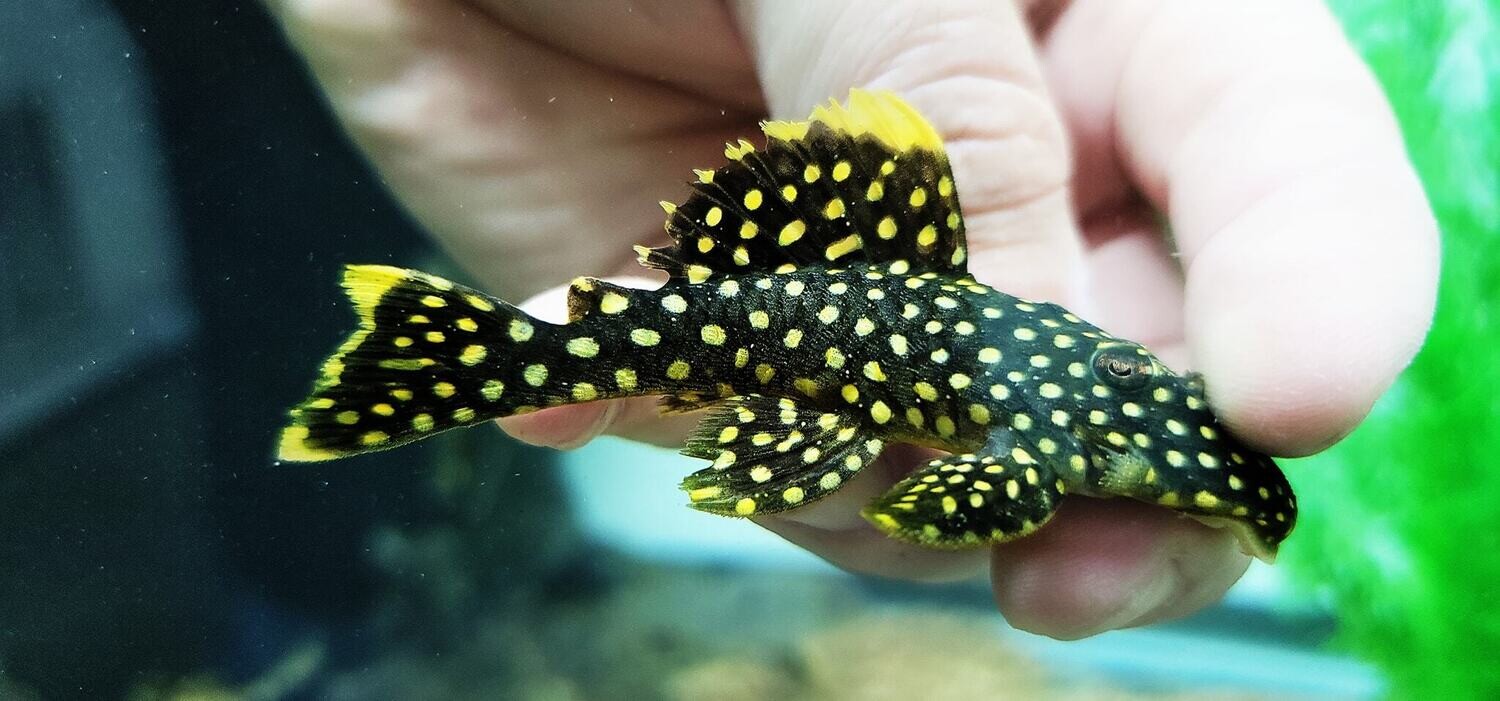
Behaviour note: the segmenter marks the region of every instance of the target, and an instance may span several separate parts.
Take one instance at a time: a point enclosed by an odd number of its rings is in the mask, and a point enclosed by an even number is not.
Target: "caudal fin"
[[[284,461],[319,461],[394,447],[447,430],[529,410],[550,401],[529,373],[546,372],[545,365],[526,365],[524,358],[543,354],[535,339],[546,334],[550,326],[493,297],[433,275],[389,266],[361,265],[347,267],[342,282],[359,318],[359,327],[325,363],[310,396],[290,412],[291,421],[281,432],[278,455]]]

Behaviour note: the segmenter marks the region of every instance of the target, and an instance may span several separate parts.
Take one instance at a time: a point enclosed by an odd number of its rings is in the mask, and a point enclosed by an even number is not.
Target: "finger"
[[[1126,170],[1153,204],[1168,212],[1186,274],[1185,328],[1192,360],[1207,376],[1211,397],[1221,416],[1242,437],[1283,455],[1318,451],[1353,428],[1416,350],[1428,326],[1434,301],[1437,264],[1435,226],[1418,182],[1405,157],[1396,125],[1378,87],[1322,4],[1301,2],[1132,4],[1079,0],[1058,20],[1049,39],[1049,56],[1067,65],[1123,65],[1113,103],[1094,112],[1115,115],[1113,133]],[[1135,29],[1137,35],[1101,41],[1082,33],[1103,23]]]
[[[661,215],[650,202],[679,193],[686,173],[718,156],[724,140],[753,127],[753,119],[669,86],[582,59],[453,0],[281,0],[274,6],[290,40],[304,56],[343,124],[371,158],[394,193],[492,292],[528,294],[582,271],[612,270],[631,256],[628,244],[661,235]],[[692,39],[706,46],[738,41],[706,31]],[[684,43],[678,35],[663,35],[660,44]]]
[[[996,547],[991,572],[995,600],[1007,620],[1019,629],[1062,639],[1077,639],[1108,630],[1143,625],[1187,614],[1220,598],[1248,567],[1249,558],[1233,548],[1234,538],[1227,531],[1212,529],[1165,510],[1133,501],[1075,498],[1065,501],[1054,521],[1034,535]]]
[[[1081,251],[1068,200],[1069,157],[1065,133],[1050,100],[1024,22],[1012,3],[949,2],[937,13],[928,3],[792,2],[745,2],[739,10],[773,116],[799,118],[814,104],[846,93],[852,85],[897,91],[927,117],[944,138],[958,185],[971,249],[969,266],[980,278],[1016,294],[1068,302],[1081,275]]]

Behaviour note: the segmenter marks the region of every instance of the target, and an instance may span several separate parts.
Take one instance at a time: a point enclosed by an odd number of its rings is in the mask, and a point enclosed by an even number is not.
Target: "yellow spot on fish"
[[[721,222],[723,214],[721,208],[717,206],[713,206],[706,213],[704,221],[709,226],[716,226]]]
[[[743,204],[747,210],[754,211],[758,209],[763,202],[763,194],[761,190],[757,189],[751,189],[743,196]]]
[[[991,414],[988,408],[981,404],[971,404],[969,408],[969,414],[970,418],[975,424],[986,425],[991,421]]]
[[[372,431],[366,433],[361,436],[361,443],[366,446],[376,446],[386,443],[389,439],[389,435],[381,431]]]
[[[405,348],[413,345],[414,341],[412,338],[405,336],[398,336],[393,339],[392,343],[397,347]]]
[[[871,405],[870,412],[872,419],[878,424],[885,424],[892,418],[892,410],[882,401],[877,400]]]
[[[877,361],[868,361],[863,368],[863,374],[869,379],[877,381],[884,381],[887,379],[883,370]]]
[[[526,321],[517,319],[512,321],[508,328],[508,334],[511,339],[516,342],[525,342],[531,339],[535,330],[532,325]]]
[[[578,401],[590,401],[598,397],[598,393],[596,387],[589,383],[578,383],[573,386],[572,391],[573,398]]]
[[[735,504],[735,513],[742,516],[747,516],[753,514],[756,509],[756,503],[754,499],[746,497],[741,499]]]
[[[950,437],[956,433],[956,427],[952,419],[947,416],[939,416],[934,421],[934,425],[939,435],[943,437]]]
[[[759,465],[750,470],[749,475],[754,482],[759,483],[763,483],[769,480],[773,475],[772,471],[767,467],[763,465]]]
[[[1036,332],[1030,328],[1022,327],[1018,327],[1012,332],[1014,337],[1019,340],[1026,341],[1033,341],[1037,336]]]
[[[533,364],[525,367],[523,371],[523,378],[529,385],[538,387],[545,383],[549,373],[547,367],[542,364]]]
[[[591,358],[597,356],[600,349],[599,345],[595,339],[587,337],[580,337],[568,341],[566,345],[567,352],[577,357],[586,358]]]
[[[468,332],[474,332],[478,330],[478,324],[472,319],[467,317],[463,317],[456,320],[455,324],[460,330]]]
[[[484,382],[481,387],[481,394],[486,400],[495,401],[501,397],[504,387],[504,383],[498,380],[490,379]]]
[[[606,314],[617,314],[626,310],[629,306],[629,299],[623,295],[613,292],[606,292],[602,297],[599,305],[600,311]]]
[[[481,311],[489,312],[495,309],[494,305],[488,300],[477,295],[470,294],[463,297],[472,307]]]
[[[474,344],[465,347],[460,354],[459,359],[464,365],[472,366],[477,364],[483,360],[487,354],[487,349],[481,345]]]
[[[857,234],[852,234],[828,246],[825,250],[825,258],[831,262],[862,247],[862,238]]]
[[[847,403],[854,403],[858,401],[859,393],[857,387],[851,384],[846,384],[841,389],[841,395]]]
[[[1194,497],[1194,503],[1201,508],[1209,509],[1219,506],[1220,500],[1213,494],[1206,491],[1198,491]]]
[[[687,269],[687,276],[691,284],[698,284],[704,282],[712,275],[712,270],[706,266],[700,265],[690,265]]]
[[[937,237],[936,229],[933,225],[929,224],[923,227],[919,232],[916,239],[919,246],[925,248],[930,247],[936,243]]]
[[[758,364],[755,371],[757,378],[761,384],[768,384],[774,376],[776,370],[768,364]]]
[[[700,337],[704,343],[713,346],[723,345],[726,340],[726,333],[722,327],[718,325],[710,324],[702,327],[700,331]]]
[[[846,359],[843,353],[837,347],[829,347],[825,353],[825,361],[827,366],[834,369],[841,368],[845,363]]]
[[[637,377],[636,373],[633,369],[625,368],[616,370],[615,375],[616,384],[621,390],[628,391],[634,390],[637,386]]]
[[[851,173],[851,164],[847,161],[842,160],[836,162],[832,171],[832,176],[835,182],[842,182],[848,178]]]
[[[925,418],[920,409],[913,407],[908,407],[905,412],[908,423],[917,428],[921,428],[925,420]]]
[[[421,303],[425,306],[433,308],[441,308],[446,306],[446,301],[440,297],[433,295],[428,295],[421,298]]]
[[[802,330],[794,328],[787,332],[783,339],[783,344],[788,348],[796,348],[800,343],[804,335]]]
[[[879,201],[883,196],[883,183],[879,180],[875,180],[870,183],[865,196],[868,201],[872,202]]]
[[[638,328],[631,331],[630,335],[631,341],[638,345],[648,347],[657,345],[660,341],[660,334],[654,330]]]
[[[691,368],[690,364],[683,360],[679,359],[673,361],[668,367],[666,374],[668,378],[675,380],[683,380],[689,375]]]
[[[799,219],[786,224],[781,230],[778,236],[778,243],[783,246],[787,246],[802,238],[806,231],[806,223]]]
[[[855,329],[856,334],[860,336],[865,336],[872,332],[875,328],[875,325],[869,318],[861,317],[856,320]]]
[[[971,378],[967,375],[960,373],[956,373],[950,376],[949,381],[950,386],[957,390],[961,390],[967,388],[972,382]]]

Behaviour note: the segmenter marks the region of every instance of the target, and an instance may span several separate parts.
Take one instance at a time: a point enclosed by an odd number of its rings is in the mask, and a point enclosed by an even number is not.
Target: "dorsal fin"
[[[673,245],[655,249],[638,248],[642,263],[696,284],[718,276],[762,272],[784,272],[811,266],[844,268],[854,264],[904,262],[914,272],[937,271],[962,274],[967,253],[957,193],[940,137],[915,109],[893,93],[852,90],[846,106],[833,101],[815,109],[807,122],[770,121],[761,125],[769,140],[763,151],[743,140],[725,147],[728,164],[714,171],[698,171],[693,193],[682,205],[663,204]]]

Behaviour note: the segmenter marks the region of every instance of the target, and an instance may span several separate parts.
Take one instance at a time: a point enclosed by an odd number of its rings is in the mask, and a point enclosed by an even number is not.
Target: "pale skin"
[[[1176,0],[1037,2],[710,2],[556,3],[539,0],[272,0],[272,5],[344,123],[404,204],[489,290],[513,299],[536,294],[527,309],[555,321],[565,316],[559,286],[578,274],[642,276],[630,244],[664,244],[658,200],[682,200],[692,169],[718,167],[725,140],[756,136],[761,118],[804,118],[812,105],[859,86],[898,91],[927,116],[947,141],[968,224],[971,270],[980,280],[1013,294],[1058,302],[1117,335],[1143,342],[1176,369],[1202,371],[1218,415],[1245,440],[1278,456],[1321,451],[1354,428],[1419,347],[1434,305],[1438,257],[1435,225],[1382,94],[1321,3]],[[923,550],[885,538],[859,518],[857,509],[919,463],[915,450],[894,448],[878,466],[822,503],[756,522],[847,570],[930,582],[967,577],[988,568],[998,606],[1012,625],[1066,639],[1179,617],[1218,600],[1248,565],[1232,537],[1161,509],[1129,502],[1070,499],[1045,530],[1016,542],[960,553]],[[660,419],[652,399],[563,407],[501,422],[514,437],[539,445],[574,448],[603,433],[678,446],[694,419]]]

